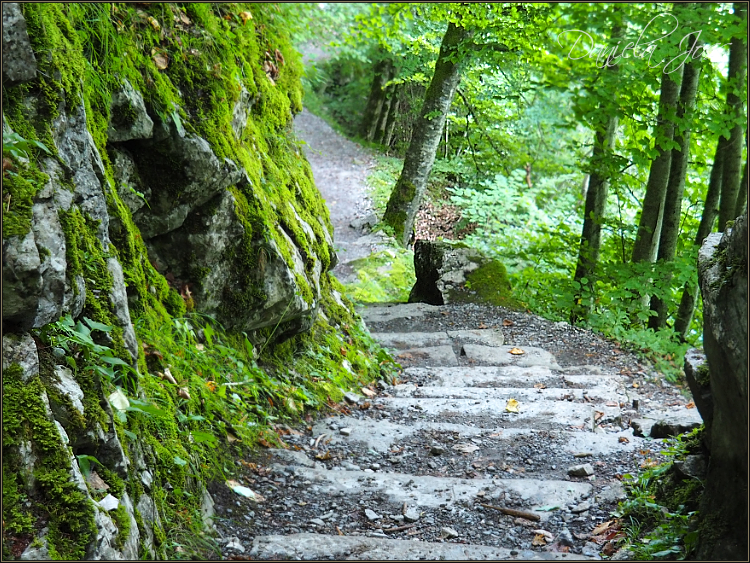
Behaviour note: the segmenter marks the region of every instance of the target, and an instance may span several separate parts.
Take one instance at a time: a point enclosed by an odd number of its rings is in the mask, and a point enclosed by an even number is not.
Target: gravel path
[[[701,418],[675,387],[658,383],[661,379],[635,357],[589,331],[503,308],[471,305],[382,304],[359,310],[374,337],[391,350],[404,369],[398,382],[379,382],[348,396],[336,409],[293,427],[277,426],[287,448],[259,450],[251,459],[238,461],[233,483],[216,483],[209,489],[216,502],[216,519],[225,558],[263,560],[312,559],[468,560],[481,559],[598,559],[615,551],[615,539],[601,531],[624,493],[621,476],[662,460],[663,436],[697,426]],[[368,154],[340,137],[316,117],[303,112],[295,126],[310,146],[309,156],[318,185],[329,203],[339,245],[356,247],[358,233],[349,227],[350,218],[366,211],[362,181]]]

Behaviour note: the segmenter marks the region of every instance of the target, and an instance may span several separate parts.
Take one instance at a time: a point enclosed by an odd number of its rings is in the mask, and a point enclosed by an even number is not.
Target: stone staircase
[[[288,534],[256,535],[249,556],[254,559],[436,559],[459,560],[490,559],[599,559],[603,544],[588,541],[591,530],[606,519],[624,493],[615,475],[634,471],[633,462],[637,450],[658,452],[660,444],[636,437],[621,419],[621,411],[632,402],[622,377],[591,366],[561,368],[551,353],[532,346],[505,346],[500,329],[372,334],[381,344],[392,349],[404,369],[402,381],[392,387],[381,382],[374,397],[347,395],[348,412],[316,422],[311,434],[297,437],[297,449],[273,450],[270,462],[275,473],[295,488],[295,502],[315,505],[322,516],[304,521],[288,512]],[[371,323],[409,315],[412,304],[363,310],[363,318]]]

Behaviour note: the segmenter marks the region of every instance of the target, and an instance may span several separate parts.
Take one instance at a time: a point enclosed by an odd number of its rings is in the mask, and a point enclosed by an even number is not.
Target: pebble
[[[443,446],[437,445],[433,445],[430,450],[430,454],[436,456],[438,456],[444,454],[446,450]]]
[[[572,476],[581,477],[585,477],[590,476],[594,474],[594,470],[591,464],[586,464],[571,466],[568,470],[568,475]]]
[[[455,538],[459,536],[458,532],[452,528],[450,527],[442,527],[441,530],[441,537],[447,539]]]
[[[564,528],[558,533],[557,540],[561,545],[571,547],[575,545],[575,542],[573,538],[571,533],[568,528]]]
[[[370,469],[374,470],[378,470],[381,469],[381,465],[377,463],[374,463],[370,465]]]
[[[589,502],[582,502],[576,506],[571,509],[571,512],[578,514],[587,511],[591,508],[591,503]]]
[[[582,555],[589,557],[596,557],[599,552],[599,548],[597,544],[592,542],[586,542],[586,543],[582,550]]]
[[[230,538],[225,547],[226,551],[236,551],[240,553],[244,553],[245,549],[242,545],[238,537],[234,537]]]
[[[317,526],[321,526],[321,527],[325,525],[325,523],[322,519],[318,518],[314,518],[309,521],[309,522]]]
[[[358,404],[360,400],[360,396],[355,393],[351,392],[348,392],[344,394],[344,399],[348,402],[352,404]]]
[[[405,512],[404,516],[405,520],[409,522],[414,522],[418,521],[420,517],[420,513],[419,512],[416,508],[411,507]]]
[[[369,509],[365,509],[365,516],[371,521],[377,520],[381,518],[381,516],[376,513],[372,510],[368,508]]]
[[[351,428],[341,428],[340,430],[339,428],[339,433],[344,436],[348,436],[351,434],[352,430]]]

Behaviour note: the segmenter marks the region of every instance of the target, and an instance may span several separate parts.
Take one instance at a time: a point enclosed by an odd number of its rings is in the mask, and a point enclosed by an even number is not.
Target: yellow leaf
[[[515,355],[521,355],[525,354],[525,351],[519,348],[515,347],[509,350],[509,353]]]
[[[519,413],[518,409],[519,405],[518,401],[512,398],[510,398],[507,402],[505,409],[507,413],[508,412]]]
[[[544,535],[540,534],[536,534],[533,539],[532,542],[532,546],[543,546],[547,543],[545,538]]]
[[[595,527],[593,531],[592,530],[591,535],[598,535],[602,533],[608,529],[614,521],[607,521],[602,523]]]
[[[253,19],[252,14],[248,11],[243,11],[245,12],[240,12],[240,14],[239,15],[243,22],[243,25],[249,20]]]
[[[163,54],[157,54],[153,56],[153,58],[155,64],[158,69],[163,70],[168,67],[168,61],[167,57]]]
[[[686,404],[686,408],[689,409],[695,408],[695,404],[693,400],[690,401],[690,402]]]
[[[156,31],[159,31],[160,29],[160,25],[156,19],[150,16],[149,15],[148,20],[149,22]]]

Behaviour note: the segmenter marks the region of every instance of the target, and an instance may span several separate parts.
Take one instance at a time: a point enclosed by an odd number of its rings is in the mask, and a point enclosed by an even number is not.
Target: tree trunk
[[[718,215],[718,207],[721,190],[723,162],[726,140],[719,136],[702,215],[694,243],[699,247],[703,244],[704,239],[713,231],[713,225]],[[675,332],[682,341],[686,339],[698,299],[698,289],[695,283],[686,283],[684,287],[674,326]]]
[[[393,140],[397,116],[401,110],[401,103],[400,98],[402,94],[402,86],[398,84],[393,93],[393,99],[385,129],[385,136],[382,144],[388,149],[389,149]]]
[[[665,198],[657,259],[663,262],[674,261],[678,239],[681,213],[681,207],[684,191],[690,144],[690,120],[694,109],[700,74],[700,66],[692,61],[684,66],[680,95],[677,111],[678,129],[674,137],[679,146],[672,149],[669,177]],[[656,296],[652,296],[650,309],[658,314],[649,318],[649,327],[657,330],[666,326],[668,303]],[[694,38],[688,47],[692,50],[695,43]]]
[[[385,96],[386,96],[378,122],[375,133],[372,140],[377,143],[382,144],[384,141],[386,133],[386,128],[388,120],[393,109],[394,94],[394,90],[393,86],[390,86],[385,89]]]
[[[386,98],[384,87],[387,82],[391,79],[393,71],[393,65],[389,58],[383,58],[374,66],[374,76],[369,96],[360,127],[360,136],[368,141],[372,141],[382,110],[383,104]]]
[[[610,175],[605,161],[612,149],[616,132],[618,120],[616,116],[610,116],[607,120],[604,130],[600,130],[596,133],[595,144],[591,158],[592,170],[589,179],[586,196],[583,225],[578,260],[574,278],[576,282],[586,285],[585,280],[593,288],[595,270],[597,266],[600,252],[602,218],[605,211],[609,179]],[[571,324],[584,319],[588,316],[592,305],[589,299],[580,292],[576,295],[576,302],[571,312]]]
[[[382,221],[392,227],[396,239],[403,246],[407,245],[413,229],[414,220],[426,187],[427,180],[433,166],[443,127],[460,79],[461,62],[459,58],[458,47],[470,34],[467,30],[450,22],[443,38],[433,77],[426,93],[420,115],[414,126],[411,142],[407,151],[401,175],[392,192]]]
[[[738,123],[732,127],[724,160],[719,215],[719,231],[725,231],[727,221],[732,221],[738,217],[735,213],[740,185],[740,178],[742,163],[742,149],[743,125]],[[734,88],[739,88],[745,79],[747,51],[747,42],[734,38],[730,44],[728,77],[729,85],[726,98],[728,110],[733,119],[742,117],[743,107],[743,100],[735,94]],[[747,7],[745,3],[736,2],[734,6],[734,15],[743,20],[745,19]]]
[[[663,148],[664,144],[673,139],[674,131],[674,123],[666,117],[675,110],[679,95],[679,87],[670,74],[662,74],[660,104],[655,133],[655,145],[658,151],[657,157],[652,161],[638,229],[632,255],[631,262],[655,262],[659,241],[664,203],[671,165],[671,150]]]

